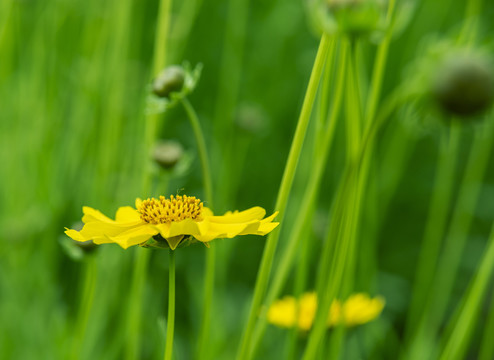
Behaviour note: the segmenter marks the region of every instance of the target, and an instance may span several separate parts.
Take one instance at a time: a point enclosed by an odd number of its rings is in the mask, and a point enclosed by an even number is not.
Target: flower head
[[[317,295],[313,291],[302,295],[298,302],[293,296],[287,296],[280,300],[275,301],[269,308],[267,316],[269,322],[277,326],[287,328],[298,327],[300,330],[307,331],[311,329],[317,310]],[[367,294],[361,293],[357,293],[350,296],[343,304],[337,299],[332,302],[328,316],[327,323],[327,327],[336,326],[341,324],[349,327],[364,324],[378,317],[384,307],[385,301],[380,297],[370,298]]]
[[[94,244],[116,243],[126,250],[129,246],[138,245],[146,247],[170,248],[174,250],[180,245],[198,241],[208,246],[208,242],[217,238],[232,238],[238,235],[264,235],[272,231],[280,223],[272,222],[278,212],[264,219],[266,211],[260,207],[254,207],[244,211],[227,212],[224,216],[214,216],[211,210],[203,205],[200,200],[192,196],[172,196],[168,199],[163,196],[144,200],[136,199],[136,209],[129,206],[120,207],[117,211],[115,220],[110,219],[98,211],[89,207],[83,207],[84,216],[82,220],[85,224],[81,231],[66,229],[65,233],[74,240],[79,241],[93,240]]]

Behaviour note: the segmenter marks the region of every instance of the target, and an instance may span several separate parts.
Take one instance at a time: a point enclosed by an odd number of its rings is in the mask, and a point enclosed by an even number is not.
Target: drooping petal
[[[122,248],[127,249],[128,247],[140,244],[146,241],[154,235],[158,234],[158,230],[153,227],[146,224],[142,224],[142,225],[129,229],[115,236],[107,236],[111,241],[121,246]]]

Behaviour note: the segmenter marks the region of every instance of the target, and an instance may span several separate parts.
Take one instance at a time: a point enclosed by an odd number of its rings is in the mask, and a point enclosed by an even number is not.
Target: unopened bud
[[[267,116],[260,107],[253,105],[242,105],[237,109],[237,114],[235,120],[237,126],[241,129],[251,134],[258,134],[264,131],[267,125]]]
[[[489,63],[482,58],[464,54],[460,56],[451,56],[445,59],[439,68],[433,87],[433,92],[434,96],[441,107],[446,113],[462,117],[468,117],[480,114],[489,108],[493,101],[494,95],[494,79],[493,70]]]
[[[161,141],[156,144],[153,150],[152,156],[154,161],[164,169],[169,169],[173,168],[182,157],[184,153],[182,145],[178,142],[173,140],[169,140],[165,141]]]
[[[346,34],[352,36],[359,36],[368,34],[378,29],[382,20],[384,19],[384,11],[385,7],[383,1],[371,0],[327,0],[327,9],[330,22],[337,32]]]
[[[173,65],[164,69],[156,78],[153,83],[153,93],[159,97],[164,97],[168,98],[172,92],[177,92],[181,91],[184,84],[185,78],[185,73],[182,67],[177,65]]]

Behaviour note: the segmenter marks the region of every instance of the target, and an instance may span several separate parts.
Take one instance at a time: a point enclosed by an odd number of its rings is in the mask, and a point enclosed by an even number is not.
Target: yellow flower
[[[267,314],[268,322],[280,327],[287,328],[291,328],[295,326],[304,331],[308,331],[312,326],[317,309],[317,295],[313,291],[302,295],[298,301],[292,296],[287,296],[280,300],[275,301],[270,307]],[[378,317],[381,312],[385,304],[384,299],[380,297],[371,298],[366,294],[362,293],[358,293],[350,296],[342,305],[340,301],[336,299],[331,305],[327,322],[328,327],[335,326],[341,324],[349,327],[366,323]]]
[[[194,197],[173,195],[168,199],[161,195],[159,199],[151,198],[143,201],[140,199],[136,199],[136,209],[129,206],[121,207],[117,210],[115,220],[110,219],[97,210],[87,207],[83,207],[84,216],[82,220],[85,224],[81,231],[66,229],[65,233],[74,240],[79,241],[93,240],[94,244],[116,243],[126,250],[129,246],[138,245],[148,247],[168,247],[174,250],[181,244],[191,241],[199,241],[208,246],[208,242],[217,238],[232,238],[238,235],[245,235],[249,234],[264,235],[272,231],[280,223],[272,222],[278,212],[264,219],[266,211],[260,207],[254,207],[244,211],[227,212],[224,216],[214,216],[211,210],[204,206],[200,200]]]

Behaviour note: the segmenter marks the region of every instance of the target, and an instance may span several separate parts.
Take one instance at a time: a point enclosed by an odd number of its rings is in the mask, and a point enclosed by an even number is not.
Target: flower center
[[[149,198],[143,201],[142,202],[137,210],[140,214],[141,219],[147,223],[156,224],[160,224],[180,221],[185,219],[202,220],[201,212],[203,208],[203,204],[200,200],[192,196],[181,195],[175,196],[171,195],[169,200],[160,195],[159,199],[153,198]]]

